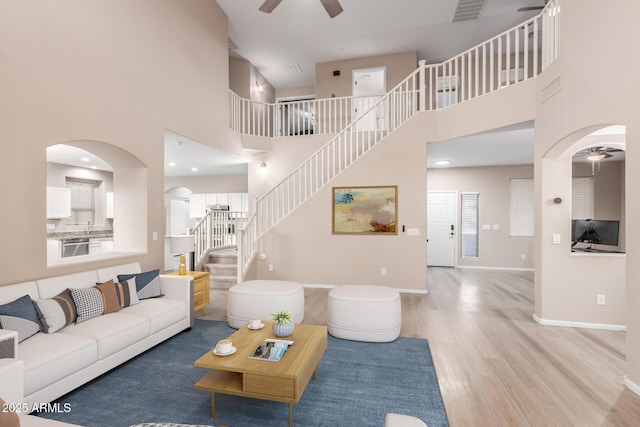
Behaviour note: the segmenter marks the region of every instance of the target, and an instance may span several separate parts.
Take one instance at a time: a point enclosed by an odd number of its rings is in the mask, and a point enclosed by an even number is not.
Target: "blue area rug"
[[[211,420],[211,393],[196,390],[192,387],[208,370],[193,367],[194,361],[213,347],[218,340],[226,337],[236,331],[223,322],[197,320],[191,331],[181,333],[56,401],[61,404],[70,403],[71,411],[67,413],[41,413],[40,416],[85,426],[116,427],[146,422],[165,422],[214,425],[225,424],[231,427],[259,426],[264,427],[288,425],[288,404],[217,394],[216,399],[216,420]],[[294,406],[293,417],[295,426],[360,426],[365,427],[384,426],[385,413],[392,412],[415,416],[426,422],[429,427],[449,426],[427,341],[419,339],[401,338],[392,343],[367,343],[342,340],[329,336],[327,349],[319,365],[317,381],[311,380],[299,404]]]

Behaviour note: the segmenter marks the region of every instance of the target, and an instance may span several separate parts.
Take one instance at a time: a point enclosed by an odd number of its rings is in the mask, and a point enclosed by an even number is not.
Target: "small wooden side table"
[[[193,309],[194,311],[198,310],[201,315],[205,315],[204,307],[208,306],[210,302],[210,277],[209,272],[199,271],[190,271],[186,274],[194,278],[194,296],[193,301],[194,305]],[[173,272],[169,275],[178,275],[178,272]]]

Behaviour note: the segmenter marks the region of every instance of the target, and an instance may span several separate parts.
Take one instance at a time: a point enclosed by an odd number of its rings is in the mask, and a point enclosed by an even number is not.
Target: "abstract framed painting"
[[[370,187],[333,187],[332,196],[332,234],[381,234],[393,235],[397,234],[397,186],[372,186]]]

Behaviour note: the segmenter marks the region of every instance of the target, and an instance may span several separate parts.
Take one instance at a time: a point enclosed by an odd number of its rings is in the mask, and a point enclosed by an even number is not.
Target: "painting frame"
[[[332,234],[341,235],[398,235],[398,185],[386,185],[384,186],[341,186],[332,188]]]

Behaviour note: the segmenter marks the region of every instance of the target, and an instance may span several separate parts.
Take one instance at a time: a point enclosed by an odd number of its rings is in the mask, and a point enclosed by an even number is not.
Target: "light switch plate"
[[[559,245],[561,242],[561,235],[556,233],[554,233],[552,237],[552,243],[556,245]]]
[[[419,236],[420,234],[420,229],[418,228],[407,228],[407,235],[410,236]]]

